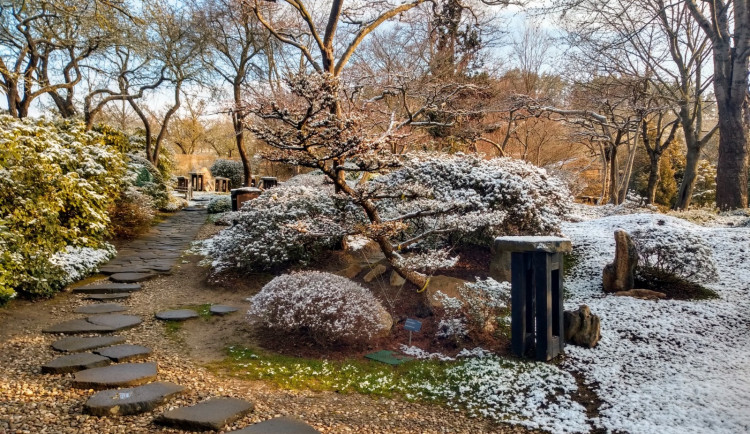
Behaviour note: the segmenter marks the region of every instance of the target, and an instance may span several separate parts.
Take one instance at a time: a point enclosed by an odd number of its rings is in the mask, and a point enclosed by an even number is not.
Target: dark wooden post
[[[571,251],[570,241],[562,238],[552,237],[502,237],[495,240],[495,254],[502,252],[511,252],[511,346],[513,353],[524,358],[533,347],[535,358],[540,361],[548,361],[564,351],[563,299],[563,272],[562,253]]]

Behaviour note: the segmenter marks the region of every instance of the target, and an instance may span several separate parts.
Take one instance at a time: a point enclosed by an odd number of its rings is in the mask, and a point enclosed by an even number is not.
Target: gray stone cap
[[[495,251],[517,252],[536,252],[559,253],[567,253],[572,251],[572,245],[570,240],[566,238],[550,236],[506,236],[496,238],[494,242],[494,247]]]
[[[258,192],[258,193],[262,192],[262,190],[258,188],[252,187],[242,187],[240,188],[232,189],[231,192],[244,193]]]

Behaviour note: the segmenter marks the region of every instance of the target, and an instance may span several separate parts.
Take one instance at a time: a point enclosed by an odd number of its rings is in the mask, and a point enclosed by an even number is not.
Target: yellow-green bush
[[[125,168],[123,155],[103,134],[85,131],[82,123],[70,121],[54,122],[43,120],[20,120],[7,116],[0,117],[0,303],[17,294],[29,297],[49,295],[60,288],[59,269],[48,262],[51,256],[67,246],[86,247],[99,247],[108,231],[109,221],[107,210],[122,190],[122,178]]]

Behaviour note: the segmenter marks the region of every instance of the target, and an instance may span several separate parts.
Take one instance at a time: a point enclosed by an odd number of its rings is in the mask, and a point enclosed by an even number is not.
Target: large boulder
[[[635,246],[629,234],[625,231],[618,228],[615,232],[616,249],[614,262],[606,265],[603,271],[603,290],[607,293],[612,293],[624,291],[628,291],[634,288],[634,274],[638,259],[638,254]]]
[[[430,307],[443,307],[439,297],[436,297],[436,293],[440,292],[452,298],[460,298],[459,289],[467,283],[465,280],[453,277],[441,275],[436,275],[429,278],[429,281],[426,289],[427,293],[427,297]]]
[[[564,311],[564,335],[566,342],[589,348],[594,348],[600,339],[600,319],[597,315],[593,315],[587,305],[581,305],[577,311]]]

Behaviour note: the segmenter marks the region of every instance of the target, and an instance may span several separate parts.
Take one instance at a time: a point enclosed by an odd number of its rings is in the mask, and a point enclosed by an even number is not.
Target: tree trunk
[[[59,112],[61,117],[67,119],[74,117],[78,114],[72,100],[65,98],[61,97],[57,92],[50,92],[48,93],[53,100]]]
[[[744,208],[748,207],[748,163],[747,138],[741,105],[733,105],[719,104],[719,152],[717,168],[716,189],[716,199],[717,207],[722,210]]]
[[[687,210],[691,202],[696,178],[698,165],[701,149],[701,145],[699,141],[690,138],[686,135],[685,139],[687,143],[686,164],[682,181],[679,188],[674,209],[679,210]]]
[[[609,201],[611,204],[618,205],[620,204],[619,197],[618,171],[617,145],[613,144],[609,144],[609,150],[610,148],[609,157],[610,168],[609,171],[610,180],[609,191]]]
[[[656,191],[660,178],[660,173],[659,173],[661,161],[661,155],[655,152],[649,151],[650,166],[649,167],[649,175],[647,189],[647,204],[654,204]]]
[[[243,175],[244,173],[243,186],[251,186],[252,171],[251,163],[244,147],[244,136],[243,115],[239,111],[242,103],[241,96],[241,78],[239,74],[233,83],[233,92],[235,108],[232,114],[232,120],[235,133],[235,139],[238,152],[243,165]]]

